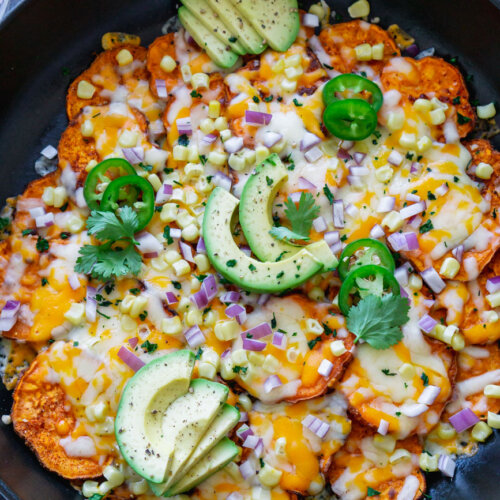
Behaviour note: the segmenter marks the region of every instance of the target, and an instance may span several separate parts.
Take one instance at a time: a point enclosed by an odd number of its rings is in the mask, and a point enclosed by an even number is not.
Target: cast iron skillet
[[[175,11],[175,2],[162,0],[26,0],[0,25],[0,204],[8,197],[22,192],[28,182],[36,177],[33,166],[42,148],[48,144],[56,145],[67,122],[65,114],[65,92],[68,84],[90,64],[100,47],[100,36],[107,31],[121,31],[139,34],[146,45],[161,34],[161,26]],[[438,55],[449,57],[458,56],[460,68],[473,77],[468,84],[474,98],[478,97],[483,104],[495,100],[500,103],[500,67],[498,60],[500,17],[500,0],[492,0],[498,8],[487,0],[371,0],[372,16],[380,16],[383,28],[395,22],[412,34],[421,48],[436,47]],[[82,498],[65,481],[43,469],[31,452],[9,427],[0,424],[0,497],[11,500],[74,500]],[[473,458],[459,460],[454,480],[445,479],[438,473],[429,475],[429,495],[435,500],[491,500],[499,498],[500,433],[496,433]],[[9,413],[11,404],[10,395],[0,383],[0,414]],[[335,0],[333,8],[347,20],[346,8],[354,0]],[[500,135],[493,142],[500,149]]]

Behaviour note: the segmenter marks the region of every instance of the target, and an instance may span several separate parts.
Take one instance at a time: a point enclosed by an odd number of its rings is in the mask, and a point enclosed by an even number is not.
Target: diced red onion
[[[190,347],[193,348],[197,347],[205,342],[205,337],[203,333],[199,327],[196,325],[184,332],[184,336]]]
[[[162,204],[169,200],[171,196],[173,193],[173,187],[171,184],[165,183],[161,187],[156,194],[155,203],[158,204]]]
[[[303,177],[299,177],[298,181],[298,185],[299,189],[306,190],[316,190],[317,188],[315,185],[308,180]]]
[[[143,231],[135,236],[137,243],[137,247],[139,251],[143,254],[148,254],[153,256],[157,256],[163,249],[163,245],[150,233],[146,231]]]
[[[191,135],[192,133],[191,117],[186,117],[184,118],[180,118],[176,120],[176,123],[179,135]]]
[[[354,141],[343,140],[340,145],[341,145],[342,148],[346,150],[350,150],[354,145]]]
[[[240,417],[239,422],[247,422],[248,420],[248,413],[246,412],[240,412]]]
[[[400,407],[400,412],[409,417],[416,417],[420,415],[428,410],[428,406],[424,404],[416,403]]]
[[[290,194],[289,197],[293,203],[299,203],[300,199],[302,193],[300,192],[294,192]]]
[[[343,228],[344,226],[344,205],[342,200],[335,200],[333,203],[333,217],[334,227],[339,228]]]
[[[377,432],[382,435],[386,435],[388,431],[389,427],[389,422],[383,419],[381,419],[379,423],[379,426]]]
[[[227,152],[231,154],[236,153],[242,149],[243,147],[243,138],[235,136],[224,141],[224,148]]]
[[[406,196],[406,200],[412,202],[417,202],[421,201],[421,198],[417,195],[413,193],[408,193]]]
[[[246,319],[246,308],[239,304],[232,304],[226,308],[225,312],[226,316],[230,317],[231,318],[236,318],[239,324],[245,323]]]
[[[361,165],[367,154],[359,152],[355,152],[353,156],[354,160],[357,163],[355,164]]]
[[[412,228],[417,229],[419,228],[422,222],[422,217],[421,217],[417,215],[417,216],[410,217],[407,221],[407,224],[412,227]]]
[[[12,318],[0,318],[0,331],[10,331],[13,327],[17,321],[16,317]]]
[[[274,332],[272,340],[272,344],[276,347],[282,350],[286,349],[287,341],[286,335],[281,332]]]
[[[167,292],[166,293],[166,301],[168,305],[170,305],[178,303],[178,299],[174,293],[170,291],[169,291]]]
[[[46,158],[50,160],[54,159],[57,155],[58,153],[56,148],[51,145],[47,145],[41,152],[40,154]]]
[[[219,171],[218,170],[212,179],[213,184],[222,188],[228,191],[230,191],[232,185],[232,181],[230,177],[223,173]]]
[[[365,166],[351,166],[349,169],[351,175],[355,176],[359,176],[361,177],[369,175],[369,169]]]
[[[339,231],[328,231],[330,232],[325,232],[324,237],[325,242],[330,246],[340,241],[340,236]]]
[[[208,299],[204,290],[202,289],[197,292],[191,295],[190,297],[190,301],[200,310],[205,308],[208,304]]]
[[[223,303],[235,303],[239,301],[241,297],[241,293],[234,291],[229,291],[225,293],[220,297],[220,301]]]
[[[338,241],[338,242],[330,246],[330,249],[333,254],[337,254],[343,249],[343,245],[341,241]]]
[[[427,314],[426,314],[419,320],[418,324],[419,328],[426,333],[430,333],[435,327],[438,323],[434,318]]]
[[[320,233],[326,231],[327,227],[327,224],[324,218],[325,217],[320,216],[313,220],[313,226],[316,231]]]
[[[410,168],[410,174],[416,174],[420,171],[421,165],[420,163],[416,162],[412,162]]]
[[[443,183],[443,184],[436,188],[435,190],[435,194],[439,196],[442,196],[448,192],[449,188],[449,186],[445,183]]]
[[[166,83],[165,80],[161,79],[156,79],[155,82],[156,91],[159,98],[165,99],[169,96],[168,95],[166,87]]]
[[[445,282],[442,279],[434,268],[430,267],[420,273],[421,276],[426,283],[431,289],[435,293],[440,293],[446,286]]]
[[[319,366],[317,370],[318,374],[322,376],[327,377],[331,374],[333,367],[333,363],[327,359],[323,359]]]
[[[206,248],[205,244],[204,239],[203,237],[200,237],[197,244],[196,251],[198,253],[206,253]]]
[[[474,412],[469,408],[464,408],[449,418],[449,422],[455,429],[459,433],[460,433],[476,424],[480,420]]]
[[[393,149],[387,159],[388,162],[395,166],[399,166],[402,162],[404,158],[398,151],[394,150]]]
[[[250,460],[248,460],[244,462],[238,467],[243,478],[244,479],[246,480],[256,474],[256,471]],[[229,500],[229,496],[228,499]]]
[[[397,252],[406,248],[406,239],[402,233],[395,232],[390,235],[389,235],[387,239],[388,241],[391,245],[393,249],[393,250]]]
[[[146,364],[133,353],[127,349],[123,346],[121,346],[117,354],[120,359],[131,369],[136,372]]]
[[[450,477],[450,478],[454,476],[456,465],[455,461],[448,456],[446,455],[441,454],[439,457],[438,462],[438,468],[445,476]]]
[[[348,175],[347,178],[348,184],[355,187],[362,187],[364,184],[362,177],[352,175]]]
[[[69,275],[67,279],[70,286],[73,290],[76,290],[80,288],[81,286],[81,284],[77,275],[73,273],[74,274]]]
[[[441,390],[441,388],[436,386],[430,385],[429,385],[425,387],[418,400],[418,403],[427,405],[429,406],[433,404],[439,394]]]
[[[417,44],[414,43],[405,49],[405,55],[407,55],[409,57],[416,57],[419,52],[419,48]]]
[[[300,143],[300,151],[306,151],[315,146],[321,142],[321,139],[317,136],[316,135],[306,131]]]
[[[217,140],[217,136],[213,134],[207,134],[202,138],[202,142],[208,145],[212,144],[213,143]]]
[[[385,196],[380,199],[377,209],[377,213],[385,213],[389,212],[394,209],[395,203],[395,198],[392,196]]]
[[[91,286],[87,286],[86,295],[86,304],[85,308],[86,316],[87,321],[91,322],[91,323],[95,321],[97,316],[97,302],[95,298],[97,292],[95,288]]]
[[[220,358],[223,359],[227,358],[226,357],[230,356],[231,352],[231,349],[227,349],[221,354]]]
[[[263,385],[264,391],[266,394],[271,392],[274,389],[282,385],[282,382],[278,375],[273,374],[268,377],[265,381]]]
[[[386,235],[381,225],[377,224],[375,224],[370,231],[370,237],[374,239],[378,239]]]
[[[270,148],[277,144],[283,137],[283,135],[277,132],[269,131],[267,131],[264,135],[263,142],[264,146],[268,148]]]
[[[249,338],[243,337],[243,349],[251,351],[260,351],[264,350],[267,344],[265,342],[251,338]]]
[[[181,229],[179,228],[170,228],[170,234],[171,238],[176,239],[180,239],[182,234]]]
[[[301,421],[302,425],[310,430],[315,434],[321,439],[324,439],[330,429],[330,425],[324,422],[320,419],[310,414]]]
[[[227,496],[226,500],[243,500],[243,497],[240,493],[236,492],[232,492]],[[248,479],[246,478],[245,478],[243,479]],[[243,474],[242,475],[243,477]]]
[[[45,228],[54,225],[54,214],[50,212],[35,218],[35,222],[37,227],[40,228]]]
[[[252,430],[247,424],[244,424],[236,431],[236,435],[243,441],[245,441],[248,436],[254,435],[254,434]]]
[[[408,283],[408,271],[406,267],[405,266],[401,266],[397,268],[396,268],[394,272],[394,276],[398,282],[401,286],[406,286]]]
[[[7,300],[4,306],[1,311],[0,318],[7,319],[15,318],[17,315],[21,305],[20,301],[14,300]]]
[[[268,301],[270,297],[270,294],[260,294],[257,300],[257,304],[261,306],[264,306]]]
[[[133,348],[135,348],[137,345],[139,340],[138,337],[133,337],[129,339],[128,340],[128,344]]]
[[[436,48],[432,47],[419,52],[415,57],[415,59],[419,60],[425,57],[429,57],[434,55],[435,53],[435,49]]]
[[[413,216],[417,215],[421,213],[426,209],[426,205],[425,201],[422,201],[415,203],[402,208],[399,213],[403,219],[407,219]]]
[[[429,309],[431,309],[434,305],[436,301],[431,299],[425,299],[423,302],[424,305]]]
[[[34,219],[36,219],[44,215],[45,215],[45,211],[43,207],[39,206],[31,209],[29,209],[30,216]]]
[[[263,322],[252,328],[241,333],[242,338],[247,338],[260,339],[267,336],[271,334],[272,332],[271,326],[267,322]]]
[[[144,160],[144,148],[142,147],[131,147],[129,148],[122,148],[122,152],[127,160],[127,161],[133,165],[134,165],[138,164]]]
[[[302,21],[302,25],[308,27],[315,28],[319,26],[319,19],[317,15],[309,13],[305,13],[303,16]]]
[[[464,251],[464,245],[460,245],[453,249],[452,248],[452,253],[457,260],[457,261],[462,262]]]
[[[217,283],[214,275],[210,274],[203,280],[201,288],[205,293],[209,302],[210,301],[217,295]]]
[[[262,438],[253,434],[253,431],[251,434],[247,435],[244,441],[242,446],[253,450],[254,449],[258,446],[259,442]]]
[[[411,251],[419,249],[418,237],[417,237],[416,233],[412,232],[405,232],[403,234],[406,240],[406,250]]]
[[[486,283],[486,288],[489,293],[495,293],[500,290],[500,276],[495,276],[493,277],[488,279]]]
[[[320,159],[323,155],[322,151],[318,148],[319,147],[314,146],[305,153],[304,156],[309,163],[314,163]]]
[[[194,261],[192,247],[188,244],[182,241],[178,243],[182,254],[185,260],[189,262],[194,263]]]
[[[342,160],[347,160],[351,159],[351,156],[346,149],[342,148],[341,148],[338,150],[337,157]]]
[[[357,216],[359,212],[358,208],[354,205],[350,203],[348,203],[345,207],[345,213],[351,217],[355,217]]]
[[[272,114],[256,111],[248,110],[248,108],[245,112],[245,120],[247,124],[252,125],[260,126],[269,124],[272,118]]]

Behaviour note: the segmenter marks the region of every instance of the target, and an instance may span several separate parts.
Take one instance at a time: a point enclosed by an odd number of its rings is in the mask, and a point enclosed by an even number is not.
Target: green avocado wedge
[[[284,52],[293,44],[299,32],[300,26],[300,20],[297,0],[230,0],[232,3],[242,15],[274,50]]]
[[[238,455],[239,447],[232,441],[225,436],[208,454],[186,473],[184,477],[167,492],[164,496],[173,496],[190,490],[224,467]]]
[[[187,350],[180,350],[156,359],[141,368],[128,382],[121,397],[115,421],[115,433],[120,452],[132,469],[147,480],[158,483],[163,482],[174,457],[174,446],[163,439],[163,415],[166,409],[176,400],[188,392],[191,377],[195,361],[195,357],[193,353]]]
[[[238,248],[233,238],[232,231],[232,220],[240,201],[221,187],[217,187],[211,194],[206,205],[203,223],[203,235],[208,257],[215,269],[227,279],[248,291],[262,293],[277,293],[294,288],[303,283],[324,268],[323,264],[314,257],[313,252],[325,242],[318,242],[303,248],[292,257],[282,259],[278,262],[261,262],[248,256]]]
[[[230,46],[220,40],[208,29],[185,7],[181,6],[178,10],[178,16],[181,23],[201,48],[203,48],[214,63],[223,68],[230,68],[235,65],[238,60],[238,55],[232,51]]]

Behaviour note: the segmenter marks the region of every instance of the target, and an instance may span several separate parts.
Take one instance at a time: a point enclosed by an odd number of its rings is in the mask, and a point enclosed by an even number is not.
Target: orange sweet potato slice
[[[469,94],[462,75],[456,67],[440,58],[436,57],[426,57],[420,60],[405,57],[390,61],[386,65],[382,70],[381,79],[384,90],[397,89],[402,95],[403,100],[413,102],[422,96],[431,95],[448,105],[447,116],[452,116],[456,122],[460,137],[464,137],[473,130],[475,122],[475,116],[469,101]],[[437,138],[442,139],[442,124],[437,129]],[[457,114],[462,115],[460,119]]]
[[[72,82],[68,90],[66,105],[67,114],[70,121],[74,120],[82,109],[86,106],[98,106],[110,103],[110,97],[102,93],[103,90],[114,91],[121,84],[126,84],[127,80],[148,80],[148,73],[145,66],[146,54],[146,48],[132,45],[125,45],[105,51],[98,55],[89,68],[85,71]],[[119,70],[120,66],[116,60],[117,53],[126,48],[140,64],[130,72],[125,73]],[[78,85],[83,79],[96,87],[94,94],[91,99],[83,99],[77,96]]]
[[[342,73],[349,73],[356,69],[357,65],[368,65],[376,74],[380,74],[385,64],[389,58],[400,55],[400,51],[394,41],[385,30],[376,25],[368,23],[358,20],[331,25],[322,30],[319,36],[319,39],[325,51],[330,57],[330,65],[336,70]],[[379,61],[374,60],[365,62],[359,62],[356,58],[354,47],[366,43],[373,45],[384,43],[384,53],[383,60]]]
[[[12,417],[14,429],[26,442],[29,447],[33,450],[44,467],[68,479],[87,479],[101,476],[104,468],[110,462],[111,457],[106,458],[100,465],[98,458],[73,457],[67,456],[59,440],[73,430],[76,425],[76,418],[60,385],[46,381],[47,367],[47,353],[42,353],[33,362],[19,383],[14,392],[14,404],[12,410]]]

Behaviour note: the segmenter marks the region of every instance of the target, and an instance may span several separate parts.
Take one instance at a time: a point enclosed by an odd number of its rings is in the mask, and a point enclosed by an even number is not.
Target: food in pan
[[[9,199],[2,215],[0,284],[3,382],[14,391],[12,414],[4,417],[48,469],[71,481],[88,498],[298,499],[307,496],[353,500],[369,497],[414,500],[425,494],[425,472],[436,471],[453,478],[456,457],[472,453],[499,427],[500,373],[498,345],[500,330],[500,226],[498,222],[500,155],[485,138],[470,138],[478,119],[487,124],[496,113],[493,103],[473,109],[463,77],[455,65],[414,46],[412,38],[395,25],[386,30],[368,22],[369,3],[359,0],[349,8],[353,20],[337,23],[324,1],[300,12],[295,1],[185,0],[179,9],[177,30],[161,35],[145,49],[137,36],[110,32],[102,38],[104,51],[69,87],[66,106],[69,122],[56,150],[48,146],[42,153],[58,165],[54,171],[30,184],[22,195]]]

